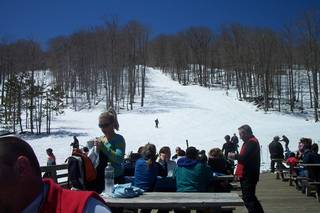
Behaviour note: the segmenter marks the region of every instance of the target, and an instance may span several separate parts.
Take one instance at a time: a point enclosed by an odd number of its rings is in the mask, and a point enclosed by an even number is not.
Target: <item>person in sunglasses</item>
[[[111,164],[114,169],[114,178],[115,176],[114,182],[119,184],[124,183],[123,171],[122,164],[124,162],[125,148],[126,145],[124,137],[121,135],[116,133],[115,130],[119,130],[119,124],[117,118],[116,112],[111,108],[106,112],[101,113],[99,117],[99,127],[103,134],[103,136],[96,138],[95,144],[97,147],[99,154],[99,163],[96,169],[97,170],[96,189],[97,192],[100,193],[104,190],[105,183],[104,178],[104,171],[106,166],[109,161]]]

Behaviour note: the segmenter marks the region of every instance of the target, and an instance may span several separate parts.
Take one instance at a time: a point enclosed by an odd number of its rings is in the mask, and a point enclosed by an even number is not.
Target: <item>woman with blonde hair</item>
[[[126,145],[125,140],[121,135],[116,133],[115,130],[119,130],[119,124],[117,118],[116,112],[111,108],[106,112],[101,113],[99,117],[99,127],[103,133],[103,136],[96,138],[95,144],[96,144],[99,151],[99,163],[97,167],[97,187],[96,192],[101,193],[104,189],[104,171],[106,166],[109,161],[111,164],[114,169],[114,178],[115,183],[124,183],[122,164],[124,160],[125,150]]]

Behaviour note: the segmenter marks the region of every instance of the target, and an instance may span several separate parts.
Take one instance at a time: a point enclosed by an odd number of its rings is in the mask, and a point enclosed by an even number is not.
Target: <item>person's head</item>
[[[290,152],[289,157],[295,157],[297,155],[293,152]]]
[[[311,146],[311,151],[315,153],[318,153],[319,147],[318,149],[318,144],[317,143],[313,143]]]
[[[212,158],[222,158],[223,156],[222,150],[219,148],[214,148],[210,150],[209,153],[209,157]]]
[[[303,152],[304,150],[304,144],[301,140],[301,138],[298,144],[298,150],[299,152]]]
[[[21,212],[33,200],[42,189],[42,180],[40,166],[35,154],[30,145],[21,139],[13,136],[0,137],[0,207],[1,211],[8,212]]]
[[[200,150],[202,151],[198,152],[198,160],[202,163],[207,163],[208,157],[207,159],[206,151],[204,150]]]
[[[143,158],[147,161],[148,165],[148,166],[152,166],[151,165],[156,159],[157,158],[156,153],[156,146],[153,144],[149,143],[145,145],[143,150],[142,153]]]
[[[181,149],[177,152],[177,156],[181,156],[179,157],[184,156],[186,155],[186,152],[182,149]]]
[[[116,112],[111,108],[106,112],[104,112],[100,114],[99,119],[99,126],[102,131],[105,135],[114,132],[114,129],[119,130],[119,124],[117,118]]]
[[[252,137],[253,135],[253,133],[251,127],[249,125],[245,124],[238,128],[240,138],[244,141],[246,141]]]
[[[166,161],[170,160],[171,156],[171,151],[169,147],[167,146],[162,147],[159,151],[159,155],[160,159]]]
[[[198,154],[199,152],[196,148],[191,146],[192,147],[188,147],[186,150],[186,156],[188,159],[195,160],[198,158]]]
[[[181,147],[176,147],[175,150],[176,154],[177,154],[181,151]]]
[[[53,150],[51,148],[47,148],[49,149],[46,149],[46,152],[48,156],[54,155],[53,154]]]
[[[140,146],[138,149],[137,153],[142,154],[144,147],[145,146]]]
[[[278,142],[279,142],[280,138],[279,136],[274,136],[273,139],[273,141]]]
[[[230,142],[230,135],[226,135],[224,138],[226,142]]]
[[[300,139],[300,141],[303,145],[303,149],[306,150],[307,149],[311,149],[312,141],[312,139],[310,138],[304,138],[304,137]]]

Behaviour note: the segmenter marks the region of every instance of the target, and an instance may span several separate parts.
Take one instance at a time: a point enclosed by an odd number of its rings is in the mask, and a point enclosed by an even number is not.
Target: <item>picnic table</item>
[[[207,209],[216,212],[221,212],[223,207],[229,207],[244,206],[243,200],[242,200],[237,193],[209,193],[191,192],[187,193],[171,192],[148,192],[138,197],[130,198],[121,198],[103,197],[105,201],[109,207],[117,207],[133,209],[198,209]]]
[[[233,181],[234,179],[234,175],[221,175],[219,176],[213,176],[213,180],[230,181]]]
[[[301,180],[302,183],[305,188],[305,194],[308,196],[315,192],[317,200],[320,202],[320,197],[318,193],[319,193],[320,187],[320,164],[318,163],[301,163],[297,165],[299,169],[300,168],[305,168],[308,172],[308,177],[302,177]],[[300,177],[296,177],[297,179]]]

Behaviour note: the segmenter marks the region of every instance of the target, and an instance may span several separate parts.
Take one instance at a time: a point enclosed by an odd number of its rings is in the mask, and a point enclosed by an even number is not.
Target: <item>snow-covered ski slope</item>
[[[209,89],[194,85],[183,86],[172,80],[157,69],[148,68],[147,73],[147,87],[144,107],[140,107],[140,99],[136,99],[136,104],[133,111],[122,110],[118,117],[120,125],[120,133],[126,138],[126,153],[137,150],[141,146],[148,142],[155,144],[159,150],[161,146],[169,146],[173,152],[176,145],[186,149],[186,138],[190,145],[208,151],[212,148],[219,147],[221,148],[226,134],[237,133],[237,128],[244,124],[249,124],[252,128],[262,147],[262,169],[268,168],[269,162],[268,145],[275,135],[286,135],[290,140],[289,148],[296,151],[298,138],[309,137],[318,142],[320,138],[320,124],[297,117],[275,112],[257,111],[255,106],[249,103],[238,101],[236,97],[236,91],[229,91],[227,96],[225,90],[213,88]],[[85,145],[87,140],[101,135],[97,120],[99,115],[104,109],[102,104],[93,109],[76,112],[68,109],[52,123],[53,133],[50,137],[35,138],[27,137],[26,139],[33,147],[39,159],[41,165],[46,165],[46,148],[52,147],[57,159],[57,163],[62,163],[67,158],[71,151],[70,145],[73,135],[77,135],[81,144]],[[155,128],[155,118],[159,118],[159,128]]]

